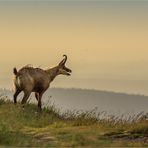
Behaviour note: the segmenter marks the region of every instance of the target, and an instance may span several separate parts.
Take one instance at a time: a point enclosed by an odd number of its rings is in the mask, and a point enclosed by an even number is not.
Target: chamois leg
[[[29,90],[29,92],[25,91],[24,94],[24,96],[21,103],[23,106],[24,108],[24,104],[28,101],[27,100],[29,97],[31,93]]]
[[[42,110],[42,106],[41,99],[42,99],[43,93],[40,93],[39,95],[38,104],[38,108],[40,112]]]
[[[39,99],[39,93],[35,92],[35,97],[38,102]]]
[[[20,94],[21,90],[17,89],[16,90],[13,97],[15,105],[17,102],[17,96]]]

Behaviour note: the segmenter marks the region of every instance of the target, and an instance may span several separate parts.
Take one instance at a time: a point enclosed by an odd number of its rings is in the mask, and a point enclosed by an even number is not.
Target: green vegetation
[[[52,146],[65,147],[69,146],[72,147],[86,147],[110,146],[115,147],[127,146],[125,147],[131,146],[135,147],[142,146],[148,146],[148,124],[147,115],[140,114],[135,117],[131,117],[126,120],[112,116],[105,119],[99,118],[103,113],[96,114],[95,110],[88,112],[78,112],[76,111],[63,113],[63,114],[52,105],[48,108],[44,108],[42,112],[37,112],[37,106],[32,104],[27,104],[24,109],[21,106],[21,104],[15,105],[10,101],[5,100],[3,97],[0,100],[0,146],[21,146],[28,147],[26,146],[41,147],[54,147]]]

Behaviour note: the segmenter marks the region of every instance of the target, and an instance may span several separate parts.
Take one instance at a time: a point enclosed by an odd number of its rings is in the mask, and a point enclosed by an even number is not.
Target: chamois
[[[66,55],[62,55],[64,56],[64,59],[56,66],[52,68],[44,70],[39,68],[35,68],[28,66],[21,68],[18,72],[16,68],[13,69],[13,72],[15,76],[14,81],[15,90],[14,97],[14,102],[16,105],[17,101],[17,97],[22,91],[24,92],[24,96],[21,102],[24,108],[24,106],[27,100],[32,92],[35,92],[35,96],[38,102],[38,107],[40,111],[42,108],[41,100],[44,93],[49,87],[51,82],[55,79],[56,76],[61,75],[65,75],[70,76],[72,71],[68,68],[65,65],[65,64],[67,60],[67,56]]]

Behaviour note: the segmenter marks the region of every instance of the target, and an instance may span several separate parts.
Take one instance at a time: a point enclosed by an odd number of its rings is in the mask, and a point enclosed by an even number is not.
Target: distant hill
[[[71,109],[85,110],[89,110],[93,109],[97,107],[99,111],[105,111],[115,113],[121,113],[119,114],[126,113],[131,113],[129,114],[138,113],[144,111],[144,112],[148,112],[148,96],[120,93],[111,92],[107,91],[92,90],[80,89],[73,89],[55,88],[49,88],[43,97],[43,104],[46,105],[48,104],[49,100],[53,103],[58,107],[64,110]],[[1,89],[0,92],[5,95],[12,99],[13,93],[12,91],[4,89]],[[32,94],[31,100],[36,102]]]

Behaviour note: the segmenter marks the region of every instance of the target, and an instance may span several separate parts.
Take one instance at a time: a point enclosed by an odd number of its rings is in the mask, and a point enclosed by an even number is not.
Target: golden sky
[[[148,2],[144,1],[92,1],[55,1],[57,2],[49,1],[19,1],[21,2],[10,0],[12,1],[0,1],[0,46],[1,56],[0,60],[1,66],[1,74],[0,79],[1,83],[1,87],[10,87],[9,81],[11,80],[12,74],[12,68],[15,66],[19,68],[27,64],[32,64],[36,66],[47,67],[56,65],[61,59],[63,54],[67,54],[69,58],[67,65],[73,69],[73,74],[71,78],[59,77],[53,84],[53,86],[66,87],[79,87],[84,88],[107,89],[116,91],[148,93],[146,89],[148,78],[148,18]]]

